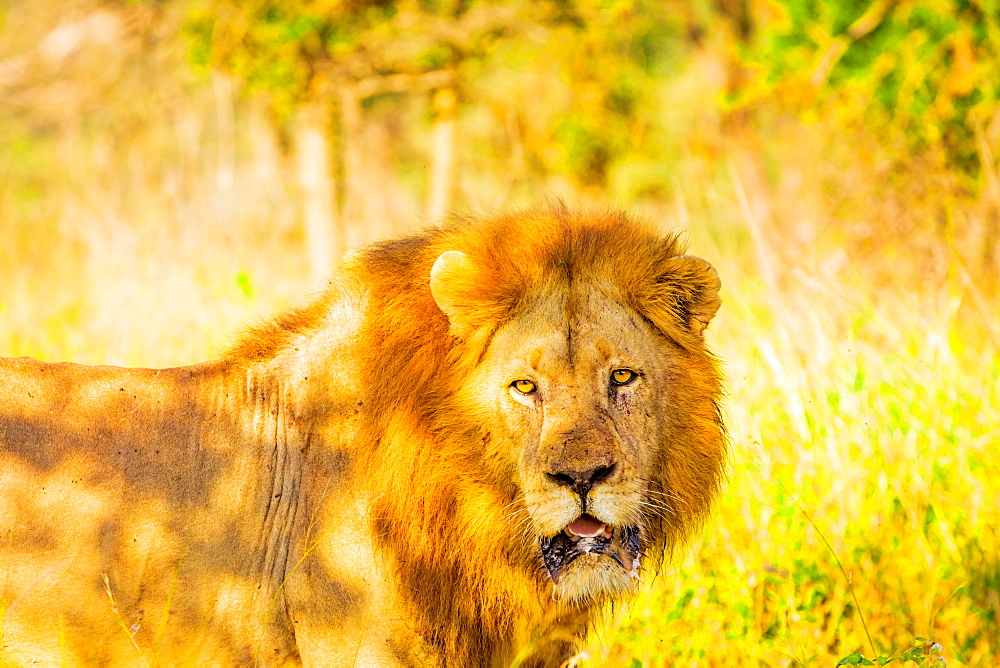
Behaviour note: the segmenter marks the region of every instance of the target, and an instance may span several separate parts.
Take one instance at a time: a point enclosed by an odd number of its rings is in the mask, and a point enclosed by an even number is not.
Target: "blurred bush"
[[[654,127],[659,83],[670,74],[685,43],[685,32],[694,4],[653,0],[512,0],[339,2],[324,0],[245,2],[238,0],[205,0],[192,4],[187,24],[193,62],[201,66],[220,67],[238,76],[250,89],[267,91],[278,118],[287,119],[300,105],[320,96],[334,97],[346,86],[359,87],[371,107],[376,96],[413,94],[446,86],[455,88],[464,107],[512,108],[519,131],[525,132],[526,163],[542,175],[563,173],[584,186],[605,186],[612,164],[643,154],[643,129]],[[501,113],[501,129],[507,124]]]
[[[760,71],[753,83],[739,92],[743,102],[770,98],[788,107],[812,115],[828,109],[841,110],[839,122],[863,122],[888,141],[903,140],[909,152],[940,151],[950,166],[975,177],[981,166],[975,133],[988,127],[993,140],[1000,136],[997,83],[1000,79],[1000,2],[955,0],[863,1],[821,0],[781,0],[774,5],[779,13],[761,22],[758,35],[743,53],[748,65]]]
[[[1000,179],[997,174],[1000,5],[996,1],[674,0],[137,0],[123,4],[79,0],[93,16],[146,8],[146,24],[135,30],[140,50],[187,49],[188,59],[219,88],[236,81],[240,95],[266,101],[285,172],[298,174],[297,211],[310,252],[314,276],[325,275],[337,252],[400,229],[419,216],[433,220],[449,209],[515,203],[550,196],[640,204],[747,240],[749,218],[758,237],[770,236],[789,261],[812,257],[816,249],[839,248],[873,280],[909,281],[912,275],[960,290],[972,280],[983,294],[993,291],[1000,269]],[[114,113],[100,90],[114,90],[115,81],[146,77],[126,65],[145,62],[141,57],[109,60],[122,66],[92,75],[93,104]],[[29,122],[78,108],[77,104],[30,104]],[[36,83],[4,87],[5,74],[21,66],[14,57],[0,71],[3,91],[66,90]]]

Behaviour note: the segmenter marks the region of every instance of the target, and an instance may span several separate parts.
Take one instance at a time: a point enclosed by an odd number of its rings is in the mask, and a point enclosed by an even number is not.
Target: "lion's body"
[[[453,223],[418,236],[373,246],[351,260],[334,286],[315,304],[251,332],[219,362],[175,369],[143,370],[0,359],[0,662],[141,663],[243,662],[324,665],[506,665],[519,655],[537,665],[556,665],[567,657],[602,602],[626,593],[641,557],[648,569],[698,524],[717,491],[724,454],[717,370],[700,332],[717,308],[717,279],[705,262],[679,255],[677,245],[617,215],[576,215],[556,210]],[[628,382],[606,382],[609,371]]]

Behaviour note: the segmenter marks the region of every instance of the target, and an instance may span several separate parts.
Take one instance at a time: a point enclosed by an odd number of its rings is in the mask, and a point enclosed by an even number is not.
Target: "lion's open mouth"
[[[541,549],[544,565],[553,581],[558,583],[562,573],[573,561],[584,554],[606,555],[623,568],[628,574],[637,579],[641,554],[641,542],[638,528],[633,526],[611,527],[589,515],[583,514],[567,526],[562,532],[551,538],[541,538]]]

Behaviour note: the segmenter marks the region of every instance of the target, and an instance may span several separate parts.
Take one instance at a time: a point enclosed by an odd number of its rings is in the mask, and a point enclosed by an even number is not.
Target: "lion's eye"
[[[632,370],[623,368],[621,369],[616,369],[611,372],[611,380],[614,385],[621,386],[626,385],[634,381],[638,374]]]
[[[537,387],[535,383],[529,380],[517,380],[511,383],[511,387],[520,393],[526,395],[534,393],[536,391]]]

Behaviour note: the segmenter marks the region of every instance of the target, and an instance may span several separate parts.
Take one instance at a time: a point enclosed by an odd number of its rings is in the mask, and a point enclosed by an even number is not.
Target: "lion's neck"
[[[481,665],[484,656],[493,657],[498,665],[507,665],[523,648],[532,648],[530,664],[558,665],[570,655],[573,641],[585,631],[591,613],[587,609],[565,606],[554,600],[551,587],[538,562],[537,546],[515,509],[516,490],[485,482],[493,475],[485,470],[456,477],[453,456],[469,449],[469,443],[451,443],[399,418],[391,421],[377,447],[385,469],[380,472],[376,461],[372,479],[385,482],[385,487],[376,491],[371,509],[376,548],[392,555],[392,568],[416,620],[418,631],[427,643],[447,657],[463,657],[463,665]],[[410,471],[408,479],[401,482],[392,472]],[[406,484],[406,493],[390,490],[390,486]]]

